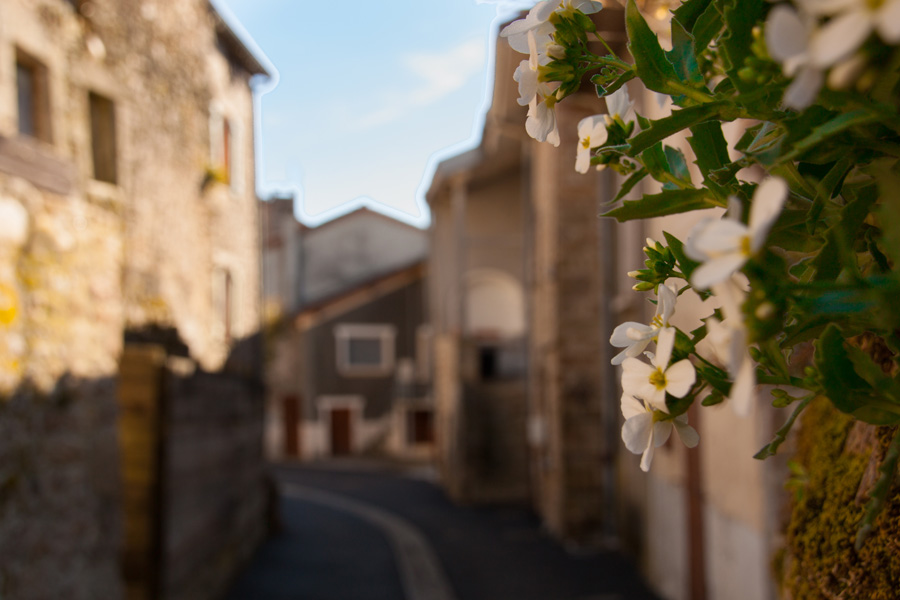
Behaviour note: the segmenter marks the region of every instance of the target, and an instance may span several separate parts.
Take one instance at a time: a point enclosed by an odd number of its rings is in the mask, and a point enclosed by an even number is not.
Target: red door
[[[331,410],[331,447],[333,455],[346,455],[351,453],[352,449],[352,433],[351,412],[349,408],[336,408]]]
[[[299,401],[296,396],[291,395],[283,398],[282,402],[283,408],[284,448],[285,455],[289,457],[299,457],[300,454],[298,429],[300,417],[300,410]]]

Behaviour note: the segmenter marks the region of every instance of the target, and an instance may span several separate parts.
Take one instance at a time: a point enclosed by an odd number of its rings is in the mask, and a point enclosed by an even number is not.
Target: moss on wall
[[[897,598],[900,591],[900,487],[895,482],[884,510],[877,520],[875,529],[859,552],[854,549],[854,543],[869,492],[875,481],[875,471],[896,428],[877,427],[855,422],[822,399],[811,404],[803,416],[801,429],[797,438],[797,453],[795,458],[805,471],[805,480],[793,504],[786,535],[786,548],[776,559],[775,571],[779,574],[784,591],[794,600],[828,598],[862,598],[874,600],[891,600]]]

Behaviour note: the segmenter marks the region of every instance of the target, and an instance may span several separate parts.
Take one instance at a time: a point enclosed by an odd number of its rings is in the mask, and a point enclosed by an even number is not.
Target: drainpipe
[[[688,592],[688,597],[694,600],[706,600],[706,584],[703,510],[702,477],[699,448],[685,450],[685,455],[687,478],[687,496],[688,512],[687,516],[690,577]],[[689,419],[699,431],[700,425],[700,411],[695,403],[688,411]]]
[[[601,398],[600,427],[602,443],[603,519],[602,533],[609,540],[617,540],[619,533],[616,506],[616,458],[620,436],[618,430],[618,393],[616,371],[610,362],[613,354],[608,337],[614,326],[613,319],[612,301],[616,297],[617,269],[617,260],[615,226],[610,217],[597,217],[597,228],[599,260],[602,278],[599,317],[600,352],[598,358],[603,375],[600,388]],[[596,195],[598,203],[598,215],[603,211],[603,205],[613,197],[614,183],[609,169],[596,174]]]

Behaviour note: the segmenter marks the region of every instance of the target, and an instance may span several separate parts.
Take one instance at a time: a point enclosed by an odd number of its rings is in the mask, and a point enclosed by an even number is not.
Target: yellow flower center
[[[650,383],[654,385],[658,390],[664,390],[666,387],[666,378],[664,372],[660,369],[658,369],[651,374],[649,379]]]
[[[587,150],[588,149],[590,149],[590,136],[586,136],[582,141],[581,143],[583,148]]]
[[[866,0],[866,4],[871,11],[876,11],[883,5],[885,0]]]
[[[746,235],[741,237],[740,244],[740,251],[743,255],[748,257],[752,254],[751,245],[751,241],[750,236]]]
[[[663,327],[663,319],[662,315],[656,315],[651,321],[650,325],[658,329]]]

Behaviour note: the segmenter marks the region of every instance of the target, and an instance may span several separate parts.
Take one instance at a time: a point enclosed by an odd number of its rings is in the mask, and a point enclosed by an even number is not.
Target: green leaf
[[[670,116],[657,120],[647,122],[647,127],[642,126],[642,131],[631,139],[628,155],[633,157],[656,143],[661,141],[674,134],[706,121],[720,117],[723,110],[727,105],[723,102],[713,102],[685,108],[673,111]]]
[[[667,146],[663,147],[670,171],[677,179],[690,183],[690,175],[684,154],[678,149]]]
[[[672,19],[681,25],[685,31],[691,32],[694,28],[696,21],[712,4],[712,0],[685,0],[678,8],[674,10]]]
[[[832,227],[825,232],[825,243],[812,264],[816,269],[815,281],[833,280],[845,268],[857,269],[856,256],[853,250],[851,240],[855,239],[857,233],[862,226],[877,198],[875,186],[866,187],[840,211],[840,217]]]
[[[598,97],[603,97],[613,93],[619,89],[632,79],[636,78],[636,74],[633,68],[614,76],[606,76],[602,74],[596,75],[591,78],[591,82],[595,84]]]
[[[728,147],[722,131],[720,122],[716,120],[703,121],[689,128],[692,134],[687,140],[697,157],[696,163],[705,179],[708,179],[710,171],[720,169],[730,162]]]
[[[678,78],[674,67],[668,59],[659,44],[656,34],[650,29],[640,12],[634,0],[628,0],[626,8],[626,28],[628,36],[628,48],[634,58],[636,74],[648,89],[662,93],[669,94],[672,90],[670,83]]]
[[[755,454],[754,459],[763,460],[775,455],[781,444],[785,441],[788,434],[799,416],[812,400],[815,396],[809,396],[799,403],[783,426],[777,431],[772,441]]]
[[[819,146],[825,141],[855,126],[868,124],[879,121],[879,115],[865,109],[857,109],[839,115],[819,126],[815,127],[809,135],[793,144],[791,150],[780,157],[779,162],[786,162],[795,159],[811,148]]]
[[[635,219],[642,219],[681,213],[716,206],[709,198],[709,192],[703,189],[677,189],[675,190],[665,190],[659,194],[647,195],[639,200],[631,201],[625,201],[622,206],[602,215],[613,217],[622,222]]]
[[[877,212],[878,221],[882,228],[882,234],[879,241],[885,254],[892,260],[895,270],[900,264],[900,236],[895,232],[900,232],[900,174],[893,171],[886,170],[876,174],[881,204]]]
[[[611,204],[619,201],[625,196],[642,180],[650,173],[646,169],[642,168],[641,169],[633,173],[624,181],[615,197],[611,203]]]
[[[681,272],[688,280],[694,270],[701,264],[687,257],[684,251],[684,244],[677,238],[667,232],[663,232],[668,247],[674,256]]]
[[[753,39],[753,28],[761,18],[765,5],[764,0],[727,0],[724,4],[723,14],[726,32],[720,40],[723,59],[729,78],[737,89],[743,92],[752,90],[756,85],[742,80],[737,73],[743,67],[745,58],[752,55],[751,46]]]
[[[837,409],[867,423],[878,425],[892,425],[900,423],[900,404],[894,403],[874,389],[871,384],[858,374],[845,344],[839,328],[833,324],[827,327],[816,344],[815,364],[819,374],[819,380],[825,393]]]
[[[645,167],[657,181],[665,181],[665,175],[670,173],[669,167],[666,155],[662,147],[662,143],[657,143],[641,153],[640,160]]]
[[[722,15],[717,8],[714,3],[710,3],[706,8],[702,14],[698,17],[691,30],[693,38],[693,47],[695,56],[699,56],[709,47],[710,43],[718,34],[722,29],[724,23]]]
[[[854,161],[851,157],[847,156],[836,162],[825,176],[816,187],[816,194],[812,206],[809,210],[806,225],[809,233],[814,233],[826,202],[837,195],[840,186],[846,176],[854,165]]]
[[[696,85],[703,85],[703,77],[699,70],[698,64],[694,52],[693,39],[687,30],[677,21],[673,21],[671,25],[672,45],[672,50],[666,53],[666,57],[672,64],[677,74],[681,80]]]

